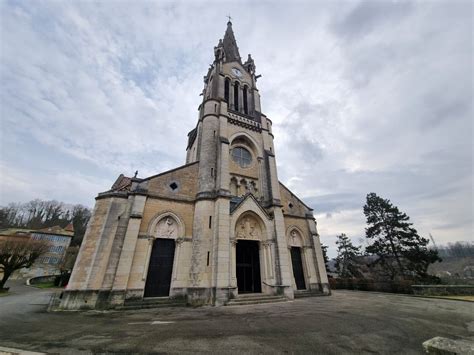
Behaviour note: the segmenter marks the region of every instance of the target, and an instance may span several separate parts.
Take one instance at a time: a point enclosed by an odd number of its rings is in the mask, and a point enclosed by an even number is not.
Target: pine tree
[[[335,260],[336,260],[335,266],[338,273],[339,277],[346,278],[360,277],[361,273],[359,267],[358,257],[361,256],[360,247],[354,246],[351,241],[346,235],[347,234],[342,233],[341,235],[337,236],[338,240],[336,242],[338,254]]]
[[[325,245],[321,243],[322,255],[323,253],[323,258],[325,265],[326,272],[330,272],[328,262],[329,264],[329,259],[327,253],[328,246]]]
[[[429,240],[418,235],[416,230],[409,221],[409,217],[390,202],[390,200],[381,198],[374,193],[368,193],[364,213],[367,220],[366,237],[373,243],[366,247],[366,252],[378,256],[371,266],[380,265],[383,273],[391,279],[411,277],[422,278],[427,277],[427,269],[430,264],[437,261],[441,261],[436,250],[431,250],[427,248]]]

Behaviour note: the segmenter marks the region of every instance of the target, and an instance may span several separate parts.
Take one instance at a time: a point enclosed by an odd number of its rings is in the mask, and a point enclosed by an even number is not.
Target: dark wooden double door
[[[162,297],[169,296],[172,276],[175,248],[175,241],[172,239],[161,239],[157,238],[154,241],[150,258],[145,288],[144,297]]]
[[[236,273],[238,290],[239,294],[246,293],[261,293],[260,261],[259,258],[259,246],[258,241],[238,240],[236,248]]]
[[[291,247],[291,255],[293,272],[297,289],[299,290],[306,289],[306,287],[304,275],[302,258],[301,253],[301,248],[297,247]]]

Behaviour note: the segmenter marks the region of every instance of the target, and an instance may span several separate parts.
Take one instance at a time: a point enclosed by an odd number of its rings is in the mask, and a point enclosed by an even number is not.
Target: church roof
[[[129,191],[131,186],[132,180],[132,178],[124,176],[125,175],[121,174],[119,176],[109,191]]]
[[[228,20],[227,27],[223,40],[223,44],[225,56],[225,61],[228,62],[236,61],[241,62],[241,59],[236,41],[234,35],[232,27],[232,23]]]

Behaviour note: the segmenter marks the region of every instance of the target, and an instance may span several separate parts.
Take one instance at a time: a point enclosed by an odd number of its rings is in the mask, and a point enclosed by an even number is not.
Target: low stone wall
[[[61,275],[49,275],[47,276],[40,276],[31,278],[27,280],[27,285],[32,285],[45,283],[54,282],[57,277]]]
[[[461,296],[466,295],[474,295],[474,285],[412,285],[413,293],[416,295],[442,296],[451,295],[457,295]]]
[[[456,340],[440,337],[436,337],[426,341],[422,344],[427,354],[440,355],[445,355],[468,354],[474,354],[474,342],[466,339],[467,340],[456,339]]]

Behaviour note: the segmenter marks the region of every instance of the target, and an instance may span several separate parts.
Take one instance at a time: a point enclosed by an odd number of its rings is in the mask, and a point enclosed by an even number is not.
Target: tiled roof
[[[130,191],[132,180],[132,178],[124,176],[125,175],[121,174],[119,176],[109,191]]]

